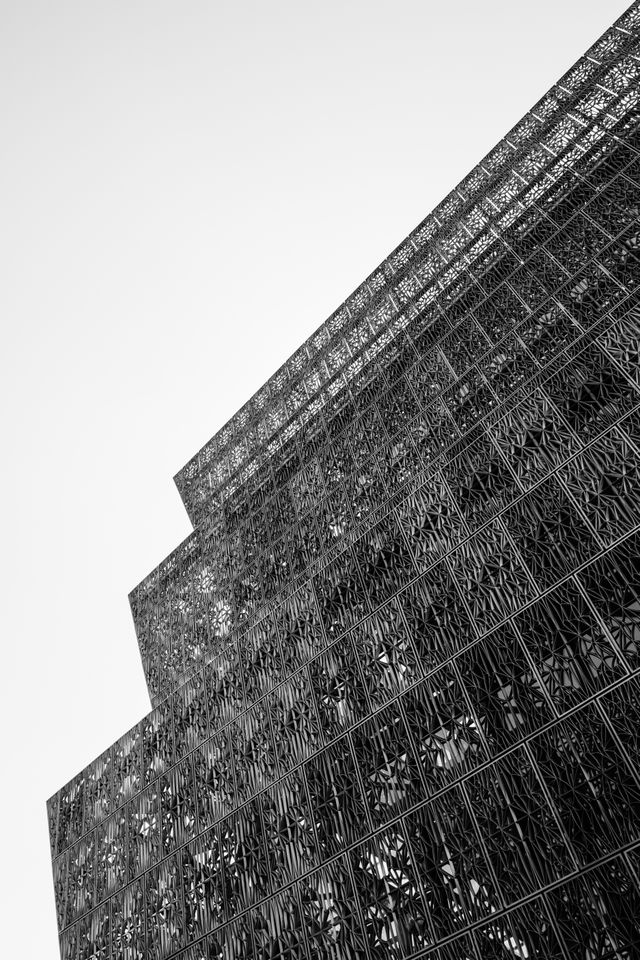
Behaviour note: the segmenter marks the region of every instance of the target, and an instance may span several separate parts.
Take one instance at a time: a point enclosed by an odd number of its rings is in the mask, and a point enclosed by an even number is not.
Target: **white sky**
[[[58,957],[44,800],[150,709],[126,595],[191,529],[171,477],[506,132],[629,4],[618,0],[438,0],[325,0],[321,3],[108,0],[0,0],[0,230],[2,357],[2,599],[1,797],[0,952],[6,958]]]

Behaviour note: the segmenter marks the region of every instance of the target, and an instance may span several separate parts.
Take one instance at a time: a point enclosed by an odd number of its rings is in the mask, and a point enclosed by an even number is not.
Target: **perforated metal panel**
[[[640,475],[640,85],[640,4],[636,4],[177,477],[196,529],[130,596],[154,710],[48,802],[62,960],[169,958],[464,958],[631,958],[640,954]]]

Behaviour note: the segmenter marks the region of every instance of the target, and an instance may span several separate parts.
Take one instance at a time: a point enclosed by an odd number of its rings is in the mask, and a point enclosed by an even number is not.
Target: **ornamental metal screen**
[[[627,960],[640,956],[640,296],[640,2],[635,4],[175,478],[195,531],[129,596],[153,710],[47,802],[62,960],[377,958]]]

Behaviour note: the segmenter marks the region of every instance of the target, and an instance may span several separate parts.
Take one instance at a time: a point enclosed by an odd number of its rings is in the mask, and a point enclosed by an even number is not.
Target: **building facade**
[[[62,960],[367,958],[630,960],[640,955],[640,197],[640,3],[635,4],[175,478],[195,530],[129,597],[153,710],[47,802]]]

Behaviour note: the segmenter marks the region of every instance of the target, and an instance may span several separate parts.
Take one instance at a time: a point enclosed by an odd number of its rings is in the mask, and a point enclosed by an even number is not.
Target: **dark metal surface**
[[[130,597],[154,710],[48,802],[62,960],[169,958],[403,958],[631,958],[640,955],[640,475],[640,115],[640,6],[636,3],[568,75],[179,475],[178,484],[197,529]]]

